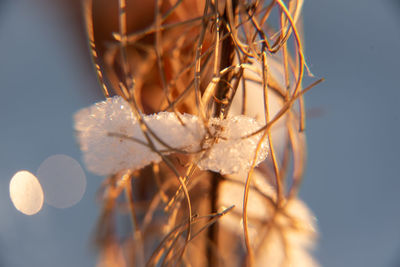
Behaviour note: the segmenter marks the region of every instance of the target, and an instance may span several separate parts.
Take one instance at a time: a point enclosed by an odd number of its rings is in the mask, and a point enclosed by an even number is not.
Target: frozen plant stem
[[[317,266],[310,258],[305,239],[312,240],[315,234],[313,223],[306,208],[297,213],[292,210],[301,203],[296,197],[303,173],[305,158],[305,110],[303,95],[321,80],[303,88],[303,77],[308,69],[304,58],[301,32],[298,28],[303,0],[274,1],[242,0],[217,1],[213,0],[144,1],[132,0],[99,1],[85,0],[87,32],[94,66],[106,100],[77,112],[75,116],[75,127],[86,167],[97,175],[113,177],[104,183],[105,192],[111,192],[104,201],[105,214],[113,213],[121,217],[126,213],[131,219],[133,234],[116,230],[114,218],[101,217],[100,233],[105,236],[101,254],[116,255],[114,265],[137,266],[238,266],[263,267],[267,261],[269,267],[278,267],[288,264],[295,267]],[[116,238],[116,233],[126,236],[130,235],[134,238]]]

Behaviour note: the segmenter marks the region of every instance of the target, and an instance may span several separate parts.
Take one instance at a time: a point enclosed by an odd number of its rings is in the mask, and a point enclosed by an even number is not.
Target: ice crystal
[[[153,162],[161,162],[160,154],[167,155],[177,151],[176,150],[193,153],[199,153],[198,165],[200,169],[214,171],[226,174],[249,170],[252,164],[256,149],[261,137],[262,133],[246,138],[243,137],[259,129],[263,125],[253,119],[245,116],[236,116],[225,119],[211,118],[208,123],[209,132],[202,121],[196,116],[189,114],[177,114],[170,112],[162,112],[151,115],[143,115],[143,120],[147,126],[158,138],[149,133],[148,137],[154,146],[149,143],[142,130],[139,121],[133,114],[130,106],[123,98],[116,96],[78,111],[75,115],[75,126],[79,143],[84,155],[84,160],[88,170],[99,175],[109,175],[125,169],[139,169]],[[256,161],[256,165],[267,157],[268,146],[267,142],[263,142]]]

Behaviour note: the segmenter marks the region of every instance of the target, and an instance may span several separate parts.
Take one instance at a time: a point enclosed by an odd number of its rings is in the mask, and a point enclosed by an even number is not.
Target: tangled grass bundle
[[[312,215],[297,196],[303,173],[306,149],[304,131],[305,120],[304,93],[321,81],[319,80],[303,89],[302,80],[308,69],[304,58],[301,35],[301,16],[302,0],[273,0],[269,1],[233,0],[218,1],[214,0],[98,1],[86,0],[85,5],[87,29],[93,61],[106,101],[77,114],[76,125],[83,152],[101,159],[89,168],[96,173],[97,167],[112,165],[100,191],[102,210],[96,234],[96,243],[100,251],[99,266],[317,266],[308,252],[316,234]],[[249,121],[251,126],[232,126],[239,118]],[[239,159],[228,171],[210,167],[216,165],[225,167]],[[127,152],[140,156],[140,164],[135,164]],[[101,134],[94,137],[86,132],[91,127]],[[103,125],[109,125],[113,129],[96,130]],[[131,123],[140,134],[132,134]],[[91,144],[101,148],[94,153]],[[187,122],[189,117],[194,118],[195,124]],[[197,132],[196,138],[187,138]],[[191,145],[198,149],[187,149]]]

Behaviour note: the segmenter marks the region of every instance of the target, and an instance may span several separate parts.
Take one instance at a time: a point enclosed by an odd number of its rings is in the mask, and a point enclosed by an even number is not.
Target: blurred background
[[[306,55],[310,68],[316,77],[323,77],[327,80],[306,94],[307,107],[310,114],[307,125],[308,153],[307,171],[300,195],[317,216],[320,233],[319,243],[315,254],[322,266],[400,267],[400,121],[400,51],[400,0],[359,0],[349,1],[305,0],[304,20]],[[0,126],[0,266],[95,266],[96,254],[90,243],[98,213],[95,195],[102,179],[87,173],[87,185],[85,194],[79,203],[67,209],[57,209],[45,204],[37,215],[27,217],[14,208],[9,196],[9,181],[16,172],[22,169],[35,173],[42,162],[53,154],[65,154],[80,161],[80,153],[74,137],[72,115],[79,109],[103,99],[89,59],[78,1],[44,0],[0,0]]]

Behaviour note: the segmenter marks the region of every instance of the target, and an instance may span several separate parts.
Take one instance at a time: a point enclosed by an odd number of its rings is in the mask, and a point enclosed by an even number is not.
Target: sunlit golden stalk
[[[91,53],[91,57],[92,63],[95,68],[97,76],[98,81],[101,87],[103,93],[105,97],[110,97],[110,94],[108,89],[104,81],[103,74],[99,61],[99,59],[95,43],[94,35],[93,18],[93,0],[85,0],[84,3],[84,11],[85,17],[86,31],[88,38],[89,44],[89,48]]]

